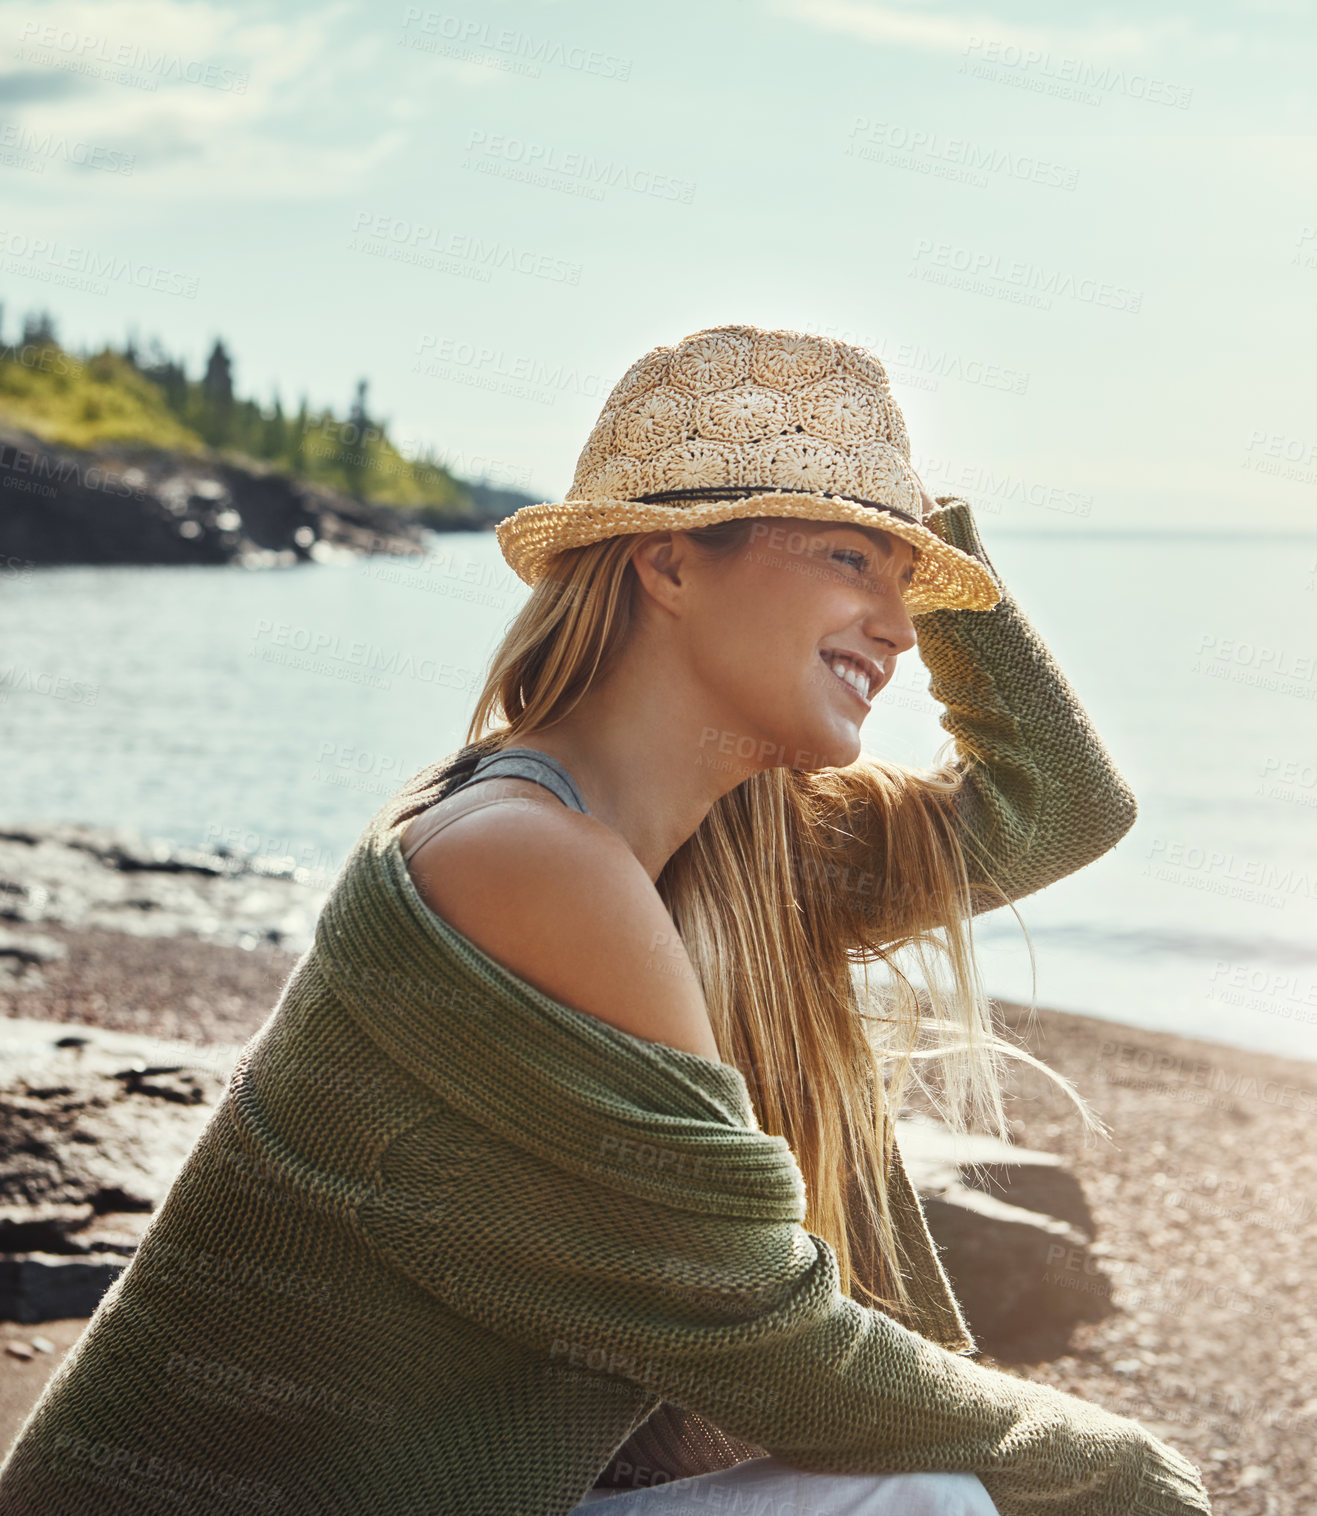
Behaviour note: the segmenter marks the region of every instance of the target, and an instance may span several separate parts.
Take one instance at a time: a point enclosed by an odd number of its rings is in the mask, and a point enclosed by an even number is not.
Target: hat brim
[[[656,531],[680,531],[746,517],[773,517],[844,522],[893,534],[918,550],[913,579],[903,599],[911,615],[938,609],[990,610],[1002,597],[993,575],[978,559],[953,546],[928,527],[833,494],[768,491],[746,497],[673,505],[610,499],[578,499],[524,506],[496,526],[496,533],[505,561],[530,586],[543,577],[556,553],[617,536]]]

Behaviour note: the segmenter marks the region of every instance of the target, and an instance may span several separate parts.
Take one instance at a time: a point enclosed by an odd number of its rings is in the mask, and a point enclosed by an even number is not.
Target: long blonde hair
[[[848,767],[807,773],[779,766],[755,773],[717,800],[693,835],[671,857],[656,882],[701,982],[720,1056],[744,1074],[761,1129],[787,1138],[806,1182],[806,1227],[834,1247],[843,1290],[897,1315],[910,1311],[907,1266],[888,1204],[887,1182],[896,1116],[912,1077],[954,1131],[980,1125],[1010,1140],[1001,1096],[1006,1057],[1032,1064],[1065,1090],[1091,1129],[1102,1129],[1069,1081],[996,1032],[973,956],[968,872],[951,805],[962,775],[952,762],[927,772],[865,755]],[[501,748],[551,725],[571,710],[628,635],[638,581],[629,559],[640,537],[633,533],[561,552],[512,622],[495,653],[468,728],[467,742]],[[755,521],[745,518],[689,531],[704,552],[718,556],[739,550]],[[881,962],[891,979],[876,990],[869,985],[869,964]],[[909,954],[925,989],[919,990],[896,961]],[[856,967],[863,969],[864,994],[855,987]]]

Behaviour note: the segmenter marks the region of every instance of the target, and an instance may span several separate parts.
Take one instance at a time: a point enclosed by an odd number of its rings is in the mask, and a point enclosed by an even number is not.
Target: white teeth
[[[867,701],[869,697],[870,680],[868,676],[846,660],[838,658],[825,660],[830,669]]]

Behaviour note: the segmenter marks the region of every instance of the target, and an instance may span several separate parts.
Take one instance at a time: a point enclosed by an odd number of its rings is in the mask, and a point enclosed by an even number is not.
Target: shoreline
[[[1317,1279],[1317,1156],[1310,1139],[1311,1111],[1317,1108],[1317,1064],[1060,1011],[994,1000],[994,1015],[1011,1038],[1074,1083],[1111,1136],[1091,1137],[1066,1094],[1033,1068],[1014,1063],[1008,1072],[1006,1110],[1013,1143],[1056,1153],[1079,1184],[1097,1222],[1088,1248],[1057,1245],[1044,1284],[1102,1297],[1103,1319],[1078,1322],[1062,1355],[1038,1363],[982,1363],[1055,1386],[1136,1420],[1201,1466],[1219,1516],[1266,1516],[1317,1509],[1317,1482],[1303,1450],[1317,1427],[1317,1329],[1309,1309]],[[48,956],[35,968],[42,982],[25,982],[31,963],[0,979],[0,1015],[89,1025],[201,1045],[241,1044],[267,1020],[300,953],[266,940],[249,945],[40,920],[13,924],[13,937],[48,939]],[[82,1318],[29,1326],[0,1322],[0,1343],[50,1342],[53,1351],[0,1355],[0,1445],[7,1446],[43,1383],[81,1332]],[[901,1115],[929,1110],[916,1090]]]
[[[1105,1320],[1076,1326],[1068,1353],[1025,1373],[1135,1419],[1200,1465],[1220,1516],[1286,1516],[1317,1509],[1317,1478],[1304,1451],[1317,1428],[1317,1332],[1310,1309],[1317,1283],[1317,1157],[1311,1141],[1311,1112],[1317,1108],[1317,1063],[1052,1010],[1031,1018],[1023,1006],[998,1001],[1002,1023],[1042,1061],[1069,1078],[1110,1131],[1109,1138],[1089,1138],[1070,1100],[1043,1076],[1026,1067],[1010,1077],[1017,1101],[1008,1105],[1013,1141],[1055,1151],[1082,1185],[1097,1222],[1095,1241],[1086,1251],[1060,1250],[1049,1281],[1060,1288],[1105,1295],[1116,1308]]]
[[[222,566],[255,569],[374,556],[412,556],[425,553],[431,532],[486,531],[532,497],[477,481],[453,481],[467,496],[462,511],[367,500],[263,460],[212,448],[199,453],[127,440],[82,447],[47,439],[0,413],[0,558],[28,573],[51,566]]]

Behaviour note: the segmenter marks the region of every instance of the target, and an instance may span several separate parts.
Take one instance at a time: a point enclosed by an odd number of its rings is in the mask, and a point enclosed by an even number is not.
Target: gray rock
[[[39,988],[47,982],[40,970],[40,964],[50,963],[67,956],[67,946],[46,934],[21,932],[0,928],[0,986],[24,990]]]
[[[213,848],[179,847],[168,841],[145,839],[129,829],[54,823],[40,826],[0,826],[0,964],[8,964],[7,983],[16,988],[32,987],[40,965],[63,953],[63,945],[24,928],[45,922],[156,937],[194,936],[248,949],[263,941],[300,953],[309,944],[330,880],[314,876],[292,859],[245,854],[221,845]]]
[[[132,1255],[145,1228],[223,1094],[241,1047],[235,1044],[200,1046],[91,1027],[7,1018],[0,1023],[0,1255],[0,1318],[28,1323],[87,1315]]]
[[[0,426],[0,555],[41,566],[71,564],[235,564],[256,568],[371,554],[409,554],[423,552],[429,528],[419,511],[367,503],[250,459],[245,464],[131,444],[114,444],[90,452],[52,444],[5,423]],[[468,529],[485,525],[483,519],[454,517],[451,526]]]
[[[92,1255],[75,1259],[34,1252],[29,1254],[0,1255],[0,1318],[27,1324],[91,1316],[105,1292],[123,1270],[126,1260],[118,1256]]]
[[[1111,1281],[1090,1265],[1077,1273],[1063,1264],[1092,1243],[1097,1227],[1080,1185],[1055,1154],[1006,1144],[991,1136],[957,1134],[924,1117],[897,1121],[898,1142],[913,1185],[920,1194],[928,1225],[967,1321],[981,1348],[1003,1363],[1045,1362],[1066,1352],[1077,1323],[1101,1320],[1112,1313]]]

